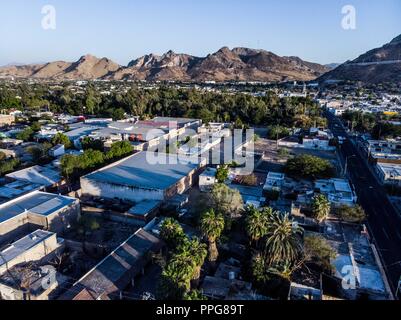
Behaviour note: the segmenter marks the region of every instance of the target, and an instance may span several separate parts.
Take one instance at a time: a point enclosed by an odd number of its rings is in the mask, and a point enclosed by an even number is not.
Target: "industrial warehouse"
[[[162,201],[167,200],[178,194],[182,194],[192,186],[200,170],[205,164],[204,160],[189,161],[176,155],[166,155],[160,154],[157,156],[168,159],[167,164],[150,164],[148,160],[151,155],[147,152],[140,152],[129,157],[81,178],[82,195],[98,198],[119,199],[127,201],[138,202],[146,200],[157,200]]]

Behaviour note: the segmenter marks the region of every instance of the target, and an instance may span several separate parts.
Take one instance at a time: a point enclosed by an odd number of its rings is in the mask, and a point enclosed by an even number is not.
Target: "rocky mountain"
[[[268,51],[245,48],[235,48],[231,50],[225,46],[216,52],[205,57],[197,57],[186,54],[178,54],[170,51],[162,55],[149,54],[131,61],[127,66],[121,66],[106,58],[100,59],[90,55],[83,56],[76,62],[71,62],[58,61],[40,65],[16,66],[9,66],[0,68],[0,77],[9,77],[68,80],[107,79],[112,80],[146,80],[155,81],[159,80],[178,81],[265,81],[269,82],[278,81],[290,81],[297,80],[302,81],[313,80],[331,69],[319,64],[304,61],[297,57],[281,57]]]
[[[381,47],[369,51],[363,54],[353,61],[348,61],[320,77],[318,81],[337,80],[342,80],[359,81],[369,83],[396,82],[401,83],[401,35],[399,35],[390,42]]]

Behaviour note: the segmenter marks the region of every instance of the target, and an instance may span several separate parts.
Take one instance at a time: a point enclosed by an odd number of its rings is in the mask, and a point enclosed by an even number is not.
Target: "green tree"
[[[216,243],[217,240],[221,235],[224,229],[224,217],[220,214],[216,214],[212,208],[211,210],[203,214],[200,221],[200,228],[204,236],[208,239],[209,245],[209,261],[213,263],[217,261],[218,255],[218,251]]]
[[[171,218],[166,218],[163,222],[160,229],[160,237],[165,241],[169,248],[174,249],[184,244],[185,238],[185,234],[183,229],[181,226],[175,219]]]
[[[20,160],[17,158],[12,158],[6,160],[0,161],[0,176],[4,176],[4,175],[14,171],[20,164]]]
[[[312,210],[313,218],[317,219],[320,223],[327,219],[331,209],[331,205],[327,197],[322,194],[320,194],[315,196],[312,200]]]
[[[303,229],[293,223],[288,214],[283,214],[274,210],[269,216],[267,239],[265,247],[267,258],[269,262],[269,265],[276,265],[285,262],[294,263],[299,257],[302,250],[301,237]]]
[[[37,132],[39,132],[41,129],[41,125],[40,123],[36,121],[37,122],[33,122],[31,126],[32,131]]]
[[[338,215],[343,221],[351,223],[362,223],[366,218],[366,214],[363,208],[359,205],[352,207],[345,205],[342,206],[336,210]]]
[[[268,138],[272,140],[277,140],[281,139],[290,135],[290,131],[288,128],[280,126],[272,126],[268,127]]]
[[[195,290],[191,290],[191,291],[184,294],[183,299],[183,300],[190,301],[204,301],[208,299],[203,295],[201,291]]]
[[[29,127],[27,128],[26,128],[22,131],[17,134],[16,137],[18,140],[22,140],[26,142],[31,141],[33,137],[34,131]]]
[[[229,170],[227,166],[223,165],[221,167],[220,165],[216,172],[216,178],[219,183],[224,183],[228,178],[229,174]]]
[[[61,133],[57,133],[52,139],[52,141],[51,141],[53,145],[58,145],[60,144],[64,145],[65,149],[69,149],[71,146],[72,145],[70,140],[65,134]]]
[[[296,157],[288,160],[286,164],[284,169],[287,174],[293,176],[308,179],[331,178],[334,174],[334,169],[330,162],[324,159],[310,155],[303,154]]]
[[[269,217],[272,213],[272,208],[267,208],[260,210],[252,206],[249,206],[246,211],[246,231],[252,242],[258,242],[262,238],[266,236],[268,232],[269,222]]]
[[[200,279],[201,268],[207,256],[207,246],[203,243],[200,242],[199,239],[195,239],[189,240],[187,239],[178,249],[179,252],[183,252],[187,253],[191,257],[194,264],[194,274],[192,278],[194,280],[198,283],[199,277]]]
[[[238,216],[242,211],[244,206],[242,197],[238,190],[229,188],[226,184],[215,184],[209,196],[211,204],[212,205],[208,206],[213,208],[218,212],[224,215],[227,224],[227,228],[230,228],[232,218]]]
[[[84,137],[81,142],[81,145],[83,150],[87,150],[91,149],[93,150],[104,151],[104,144],[101,140],[88,137]]]
[[[336,258],[336,254],[326,239],[320,236],[306,236],[304,240],[304,255],[306,260],[310,262],[316,263],[318,265],[324,270],[331,273],[333,271],[333,267],[331,263],[331,260]]]
[[[112,144],[111,149],[107,152],[106,157],[109,160],[113,160],[122,158],[127,156],[133,153],[133,147],[129,141],[119,141]]]

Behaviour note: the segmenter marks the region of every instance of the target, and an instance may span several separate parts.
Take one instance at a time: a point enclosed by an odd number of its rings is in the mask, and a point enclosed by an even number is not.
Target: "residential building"
[[[65,154],[65,146],[62,144],[60,144],[55,146],[49,150],[49,155],[55,158],[62,156]]]
[[[285,180],[285,174],[281,173],[273,172],[269,172],[267,176],[266,181],[264,185],[263,189],[267,191],[280,191],[283,184]]]
[[[339,206],[343,205],[354,206],[357,201],[357,197],[348,180],[340,179],[330,179],[328,180],[317,180],[315,183],[315,190],[327,196],[328,200],[335,206]]]
[[[15,121],[15,117],[14,115],[0,114],[0,127],[1,127],[13,124]]]
[[[377,175],[382,184],[385,184],[397,186],[401,186],[401,164],[383,163],[377,163],[376,167],[375,168]]]
[[[199,188],[201,192],[206,192],[210,191],[217,182],[216,176],[217,172],[216,168],[212,168],[208,167],[203,173],[199,175]]]

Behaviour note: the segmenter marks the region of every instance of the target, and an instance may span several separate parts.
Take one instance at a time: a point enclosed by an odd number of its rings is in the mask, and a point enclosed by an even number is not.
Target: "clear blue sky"
[[[297,55],[304,59],[321,63],[341,62],[351,59],[368,50],[382,45],[401,33],[401,0],[395,0],[135,0],[0,0],[0,65],[15,62],[27,63],[57,60],[75,61],[83,54],[90,53],[100,57],[106,56],[121,64],[126,64],[132,59],[147,53],[164,53],[170,49],[195,55],[202,56],[215,51],[224,46],[242,46],[265,49],[281,55]],[[42,13],[42,5],[53,4],[57,11],[57,28],[53,31],[46,31],[41,28]],[[355,5],[357,16],[357,30],[348,31],[341,29],[342,7],[347,4]]]

